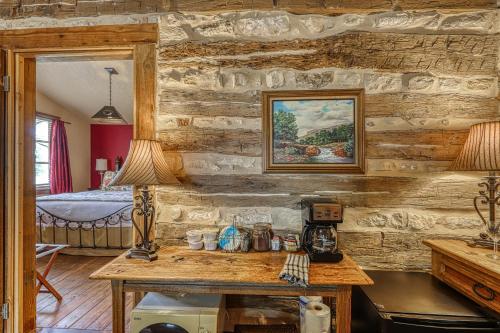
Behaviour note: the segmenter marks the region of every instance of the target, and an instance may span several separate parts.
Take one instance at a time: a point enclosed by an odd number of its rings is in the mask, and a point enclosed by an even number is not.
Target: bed
[[[131,213],[133,206],[133,194],[131,190],[111,191],[94,190],[90,191],[42,196],[36,198],[37,243],[54,244],[63,243],[75,248],[98,249],[125,249],[131,247],[132,224]]]

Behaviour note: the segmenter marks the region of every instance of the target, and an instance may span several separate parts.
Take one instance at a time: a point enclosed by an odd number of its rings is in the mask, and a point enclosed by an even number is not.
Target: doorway
[[[52,56],[40,56],[36,58],[35,171],[36,199],[35,203],[37,292],[36,305],[37,311],[36,320],[38,333],[71,331],[77,332],[105,332],[111,330],[111,291],[108,284],[88,279],[89,275],[131,246],[132,224],[130,217],[133,206],[133,192],[131,187],[107,185],[116,175],[126,157],[133,134],[133,60],[120,55],[118,60],[109,55],[104,58],[80,59],[72,55]]]
[[[156,24],[131,25],[13,30],[0,31],[0,48],[7,51],[7,72],[10,79],[5,116],[5,138],[2,147],[5,156],[6,168],[1,169],[5,172],[6,195],[5,216],[7,231],[1,245],[9,244],[10,251],[6,267],[6,274],[1,275],[0,285],[7,284],[5,299],[10,309],[10,315],[3,328],[3,332],[36,332],[36,267],[34,247],[36,243],[35,204],[36,190],[34,173],[35,163],[34,153],[35,148],[36,94],[36,71],[37,59],[44,57],[65,57],[83,59],[130,57],[133,61],[134,83],[133,138],[151,139],[155,138],[154,115],[156,92],[156,45],[158,41],[158,28]]]

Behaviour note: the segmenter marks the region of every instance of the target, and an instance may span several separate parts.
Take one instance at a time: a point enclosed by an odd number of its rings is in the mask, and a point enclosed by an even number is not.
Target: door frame
[[[6,188],[5,183],[5,161],[6,159],[4,145],[0,145],[0,309],[5,302],[6,285],[5,274],[5,259],[6,261],[5,252],[6,227],[5,210],[5,199],[6,201],[5,192]],[[6,99],[7,95],[4,91],[4,84],[3,79],[0,83],[1,90],[0,91],[0,141],[5,143],[6,135],[5,137],[6,113]],[[7,52],[1,49],[0,50],[0,78],[7,74]],[[3,333],[5,318],[0,318],[0,333]]]
[[[34,122],[36,106],[36,58],[44,56],[66,56],[87,58],[112,56],[121,57],[129,53],[134,62],[134,138],[147,139],[155,139],[156,79],[156,67],[157,47],[159,36],[157,24],[134,24],[126,25],[5,30],[0,32],[0,48],[7,51],[8,73],[11,83],[7,98],[6,139],[3,144],[6,154],[6,211],[7,230],[5,246],[6,252],[6,298],[11,310],[4,331],[9,333],[22,332],[36,332],[36,301],[35,286],[36,278],[35,247],[36,239],[34,165],[33,157],[34,129]]]

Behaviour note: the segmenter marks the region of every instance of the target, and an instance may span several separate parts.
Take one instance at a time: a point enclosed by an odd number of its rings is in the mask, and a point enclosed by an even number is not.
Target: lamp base
[[[490,243],[497,244],[492,239],[497,239],[500,233],[500,226],[497,221],[496,212],[496,206],[500,204],[500,195],[498,191],[500,188],[500,182],[497,181],[498,178],[494,171],[490,171],[488,176],[483,178],[486,180],[478,184],[481,189],[473,201],[474,207],[479,217],[486,227],[486,232],[480,234],[481,243]],[[480,205],[486,205],[488,208],[489,214],[486,218],[480,210]],[[476,240],[475,243],[480,244]]]
[[[158,256],[156,252],[156,246],[155,249],[151,250],[146,248],[133,248],[129,250],[126,256],[127,259],[140,259],[148,261],[153,261],[158,259]]]

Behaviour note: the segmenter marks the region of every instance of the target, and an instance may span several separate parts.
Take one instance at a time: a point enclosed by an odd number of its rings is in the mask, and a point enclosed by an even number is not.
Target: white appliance
[[[169,296],[158,293],[150,292],[145,296],[131,313],[131,333],[219,333],[223,332],[224,325],[225,305],[225,299],[223,295],[201,295]]]

